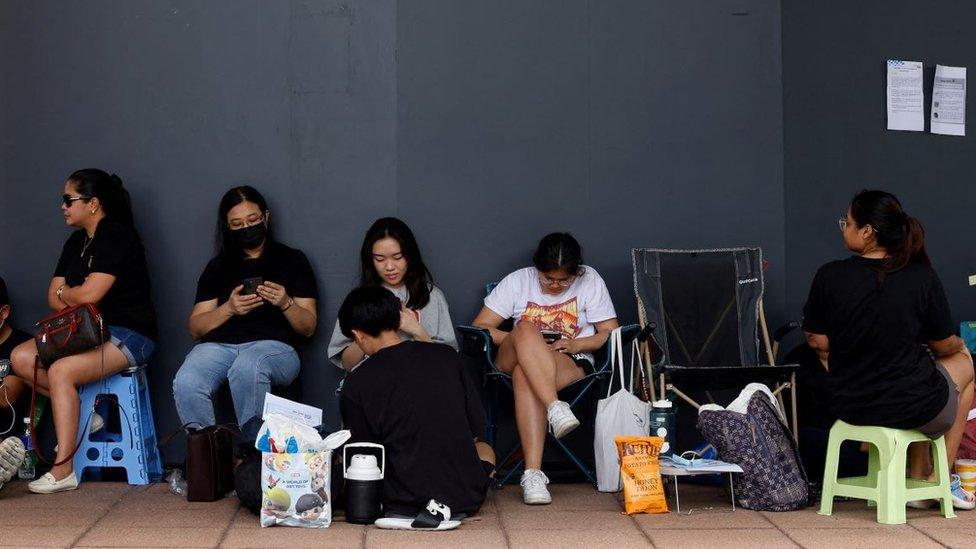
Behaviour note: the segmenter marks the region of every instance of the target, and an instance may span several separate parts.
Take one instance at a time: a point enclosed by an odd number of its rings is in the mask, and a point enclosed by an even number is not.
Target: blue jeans
[[[300,365],[299,357],[293,347],[283,342],[272,340],[261,340],[242,344],[202,343],[195,346],[190,352],[174,378],[173,389],[176,407],[182,423],[198,423],[204,426],[214,425],[216,419],[211,397],[227,381],[229,385],[239,425],[262,413],[266,393],[274,386],[288,385],[298,376]]]

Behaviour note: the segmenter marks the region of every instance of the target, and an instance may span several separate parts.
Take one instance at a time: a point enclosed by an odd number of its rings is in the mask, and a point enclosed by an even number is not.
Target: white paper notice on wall
[[[931,133],[936,134],[959,136],[965,136],[966,67],[954,67],[937,65],[933,87],[931,117]]]
[[[924,131],[924,121],[923,66],[922,62],[915,61],[887,60],[887,129],[892,130],[917,131]]]

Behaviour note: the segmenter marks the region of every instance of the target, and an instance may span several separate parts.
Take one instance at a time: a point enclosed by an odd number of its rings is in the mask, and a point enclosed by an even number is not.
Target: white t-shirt
[[[524,268],[507,275],[484,300],[485,306],[504,318],[514,318],[516,322],[529,320],[543,330],[560,332],[564,337],[572,339],[591,336],[597,332],[592,324],[617,317],[605,282],[592,267],[582,266],[583,273],[567,288],[557,295],[543,294],[539,271],[534,267]]]

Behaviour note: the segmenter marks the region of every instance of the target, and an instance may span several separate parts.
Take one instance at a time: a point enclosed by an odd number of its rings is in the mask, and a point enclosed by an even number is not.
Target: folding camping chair
[[[496,368],[494,361],[497,349],[492,340],[488,330],[472,326],[460,325],[456,327],[460,333],[459,348],[461,353],[482,361],[483,376],[486,392],[487,410],[487,441],[501,458],[497,460],[499,469],[496,473],[494,484],[496,488],[502,487],[523,466],[524,458],[520,459],[508,469],[502,469],[522,447],[518,441],[511,450],[503,454],[496,448],[497,421],[499,410],[499,391],[504,389],[513,395],[512,376],[502,372]],[[605,392],[611,375],[609,354],[606,345],[595,354],[596,362],[593,373],[587,375],[564,388],[559,393],[560,399],[566,401],[582,421],[577,411],[587,395],[596,387],[598,395]],[[562,440],[556,439],[550,431],[547,436],[589,481],[594,487],[597,483],[594,471]],[[623,327],[622,332],[625,348],[633,338],[637,336],[640,329],[636,324]],[[489,284],[486,288],[486,293],[490,293],[496,284]]]
[[[656,325],[654,337],[658,347],[657,372],[661,399],[669,391],[697,409],[701,405],[689,396],[689,392],[704,390],[711,400],[710,390],[740,388],[746,382],[760,381],[769,383],[785,414],[782,391],[791,389],[791,421],[795,438],[797,421],[796,376],[799,365],[777,365],[762,305],[763,290],[762,253],[759,248],[738,248],[707,250],[676,250],[640,248],[632,250],[634,285],[641,325]],[[760,354],[759,336],[762,336],[765,357]],[[778,331],[777,338],[786,332]],[[653,370],[648,377],[654,379]]]

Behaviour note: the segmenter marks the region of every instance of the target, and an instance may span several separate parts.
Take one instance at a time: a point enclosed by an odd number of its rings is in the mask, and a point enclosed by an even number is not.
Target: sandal
[[[451,512],[449,507],[434,500],[430,500],[426,508],[419,513],[415,518],[397,517],[386,517],[378,519],[374,522],[374,526],[383,529],[426,531],[439,531],[457,529],[461,524],[461,520],[452,520]]]

